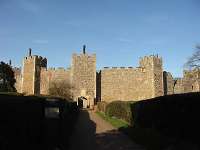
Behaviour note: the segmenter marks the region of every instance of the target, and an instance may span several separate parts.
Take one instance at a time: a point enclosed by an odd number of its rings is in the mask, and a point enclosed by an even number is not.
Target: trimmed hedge
[[[0,94],[0,149],[10,150],[13,149],[31,149],[29,150],[36,149],[40,150],[45,149],[51,149],[57,146],[67,147],[67,142],[69,137],[72,133],[73,129],[78,113],[78,108],[75,102],[68,101],[63,99],[57,98],[55,103],[50,103],[46,101],[46,97],[28,96],[24,96],[12,94],[13,95],[5,94]],[[45,118],[45,108],[54,106],[59,107],[60,114],[58,119],[52,118]]]
[[[195,142],[193,141],[199,142],[197,137],[200,135],[200,119],[198,115],[200,112],[200,92],[196,92],[198,93],[193,93],[179,94],[163,96],[150,99],[136,102],[116,101],[109,103],[106,107],[105,114],[111,117],[115,117],[124,120],[130,123],[133,127],[147,129],[152,129],[157,131],[163,135],[178,138],[189,140]]]
[[[110,103],[106,106],[106,108],[105,113],[110,117],[115,117],[119,119],[125,120],[127,122],[131,124],[133,119],[132,113],[131,110],[131,104],[132,104],[131,102],[115,101]]]
[[[134,105],[131,106],[132,111],[134,115],[134,122],[135,126],[143,128],[153,128],[165,135],[179,138],[190,139],[191,141],[195,141],[200,134],[200,119],[197,114],[200,114],[200,108],[199,110],[200,102],[200,93],[187,93],[185,94],[181,94],[171,95],[159,97],[152,99],[138,102]]]

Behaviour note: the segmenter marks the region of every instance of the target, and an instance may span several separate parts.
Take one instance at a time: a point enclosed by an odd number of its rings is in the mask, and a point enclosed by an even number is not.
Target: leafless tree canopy
[[[73,87],[72,86],[68,81],[62,80],[55,80],[50,82],[49,93],[51,96],[55,96],[62,97],[68,100],[72,100],[72,91]]]
[[[185,65],[185,69],[186,68],[190,70],[195,69],[199,69],[200,67],[200,45],[197,45],[196,48],[196,50],[193,54],[188,60]]]

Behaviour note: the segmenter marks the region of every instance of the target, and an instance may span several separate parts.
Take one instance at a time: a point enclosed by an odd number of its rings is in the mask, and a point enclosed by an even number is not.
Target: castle
[[[58,80],[62,81],[66,81],[73,85],[73,100],[78,101],[82,96],[83,107],[88,107],[93,108],[97,101],[102,101],[111,102],[117,100],[130,101],[132,100],[137,101],[151,98],[171,94],[193,92],[200,91],[200,71],[196,69],[191,71],[184,71],[183,78],[174,79],[169,72],[163,71],[163,66],[162,59],[157,55],[146,56],[140,59],[139,63],[139,67],[134,68],[132,67],[105,67],[101,70],[97,72],[96,67],[96,55],[86,53],[85,46],[83,46],[83,52],[80,54],[72,54],[72,62],[70,68],[66,69],[61,68],[55,69],[53,68],[47,69],[47,59],[37,55],[33,55],[30,48],[28,56],[24,57],[22,69],[16,68],[14,69],[16,81],[15,87],[19,93],[23,93],[29,95],[48,95],[49,86],[52,81]]]

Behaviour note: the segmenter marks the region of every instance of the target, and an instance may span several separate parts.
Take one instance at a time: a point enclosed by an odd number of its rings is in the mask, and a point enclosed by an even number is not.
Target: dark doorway
[[[79,97],[78,100],[78,106],[79,108],[83,108],[83,99]]]

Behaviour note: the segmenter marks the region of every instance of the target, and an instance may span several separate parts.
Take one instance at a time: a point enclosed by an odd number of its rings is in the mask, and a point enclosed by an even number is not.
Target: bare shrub
[[[65,80],[53,80],[55,81],[51,81],[50,84],[49,91],[49,95],[53,96],[62,97],[68,100],[72,100],[73,98],[72,90],[73,88],[71,84],[69,84],[71,83]]]

